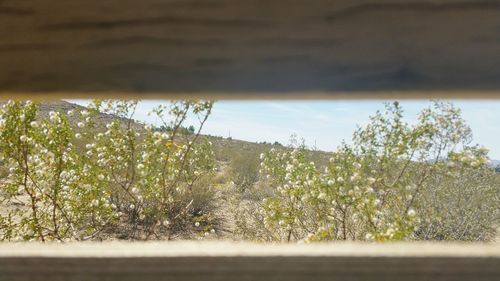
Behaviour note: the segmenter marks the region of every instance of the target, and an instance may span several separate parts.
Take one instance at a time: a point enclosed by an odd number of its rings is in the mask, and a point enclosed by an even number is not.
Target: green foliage
[[[177,129],[178,130],[178,134],[188,135],[192,135],[194,134],[196,130],[194,126],[192,125],[188,126],[190,127],[186,127],[182,126]],[[165,132],[170,133],[174,130],[173,129],[170,125],[161,125],[157,130],[161,132]]]
[[[436,233],[444,234],[443,239],[458,239],[465,240],[484,239],[498,221],[498,185],[491,185],[491,170],[487,168],[486,150],[478,147],[470,147],[471,131],[460,116],[460,111],[449,104],[437,103],[421,112],[416,125],[409,125],[402,120],[403,112],[399,103],[387,104],[385,112],[377,112],[366,126],[355,130],[352,144],[343,144],[333,153],[328,165],[321,169],[313,162],[307,162],[305,146],[296,145],[287,150],[272,149],[261,156],[262,173],[266,175],[274,193],[247,213],[253,213],[254,225],[265,229],[260,231],[240,232],[247,238],[269,241],[367,240],[382,241],[418,238],[423,239],[439,239]],[[461,188],[474,195],[465,196],[469,201],[467,206],[469,223],[477,225],[474,229],[467,227],[468,233],[450,237],[449,232],[457,231],[449,219],[443,224],[428,226],[427,221],[433,221],[447,208],[454,208],[453,212],[463,210],[464,204],[453,205],[457,198],[448,197],[447,203],[427,200],[431,190],[445,198],[449,192],[463,192],[451,189],[466,176],[468,187]],[[481,199],[488,200],[487,207],[476,209]],[[451,216],[457,221],[461,212]],[[447,181],[435,180],[447,177]],[[426,220],[421,220],[424,213]],[[423,231],[427,228],[433,231]]]
[[[419,240],[449,240],[476,241],[490,241],[495,238],[496,228],[500,223],[500,211],[498,207],[500,203],[500,183],[497,176],[493,170],[486,166],[478,167],[472,167],[461,161],[454,161],[440,173],[434,174],[429,180],[429,184],[425,186],[417,204],[418,211],[422,219],[414,237]]]
[[[250,151],[242,151],[241,153],[234,155],[231,159],[229,170],[229,176],[232,181],[240,192],[243,192],[253,187],[253,186],[257,181],[259,177],[259,162],[258,153]]]
[[[472,134],[458,110],[449,104],[437,102],[420,113],[415,124],[403,122],[403,110],[397,102],[374,114],[366,126],[356,129],[351,143],[344,143],[326,158],[323,153],[308,150],[302,141],[293,136],[289,148],[278,143],[262,145],[251,144],[214,137],[201,137],[200,132],[212,110],[212,103],[201,101],[180,101],[158,106],[152,112],[162,124],[158,128],[133,122],[137,101],[96,101],[88,108],[63,112],[51,111],[46,118],[40,118],[38,103],[8,101],[0,109],[0,240],[53,241],[104,239],[111,236],[127,239],[174,239],[186,233],[195,234],[200,238],[210,236],[221,227],[219,217],[230,209],[236,214],[234,233],[247,239],[262,241],[296,241],[305,242],[339,240],[387,241],[396,240],[449,240],[488,241],[493,239],[500,222],[500,177],[488,164],[487,149],[471,145]],[[229,206],[222,210],[218,203],[220,197],[226,197]],[[102,125],[102,112],[114,117]],[[217,174],[214,148],[221,164]],[[199,124],[186,126],[187,120],[199,120]]]
[[[69,124],[66,116],[57,112],[51,112],[48,120],[36,121],[37,104],[30,102],[23,103],[10,101],[2,107],[0,112],[1,128],[0,132],[1,156],[9,172],[2,185],[3,201],[15,202],[26,207],[12,209],[3,220],[8,222],[7,227],[2,231],[3,239],[45,240],[62,240],[67,238],[86,239],[94,236],[109,222],[116,218],[113,214],[111,205],[104,199],[110,194],[89,179],[84,166],[84,159],[75,151],[71,142],[73,131]]]
[[[199,133],[211,111],[212,102],[171,102],[170,107],[160,106],[153,111],[164,124],[172,129],[169,133],[161,133],[146,125],[143,129],[134,125],[132,120],[137,101],[94,101],[88,111],[50,112],[48,120],[36,120],[38,104],[30,102],[25,103],[9,101],[0,110],[0,140],[1,158],[9,170],[1,189],[0,203],[16,203],[22,207],[10,208],[8,214],[0,217],[0,240],[65,240],[72,239],[83,240],[97,238],[104,231],[126,225],[126,237],[132,239],[170,236],[186,224],[193,225],[196,193],[194,187],[203,179],[210,176],[214,168],[213,154],[210,143],[198,141]],[[190,113],[201,120],[198,132],[186,136],[179,131]],[[95,121],[101,112],[113,114],[116,118],[106,126],[105,132]],[[77,129],[71,127],[68,121],[68,115],[78,117]],[[75,148],[74,142],[84,143],[82,151]]]

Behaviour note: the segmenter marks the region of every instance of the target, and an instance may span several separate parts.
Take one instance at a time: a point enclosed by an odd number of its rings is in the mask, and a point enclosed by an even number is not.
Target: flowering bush
[[[197,233],[199,238],[213,235],[218,222],[218,214],[233,210],[236,214],[236,233],[246,238],[267,241],[294,241],[357,240],[380,241],[411,239],[460,240],[491,240],[499,223],[500,187],[499,177],[488,165],[487,149],[471,145],[472,135],[457,109],[446,103],[436,103],[419,114],[416,124],[410,125],[403,121],[403,112],[398,103],[390,104],[370,118],[369,124],[354,131],[352,143],[344,143],[325,161],[307,149],[303,143],[295,140],[289,148],[275,147],[260,155],[260,172],[255,171],[259,160],[246,159],[261,152],[249,151],[234,158],[227,170],[220,166],[219,172],[227,172],[230,191],[223,195],[240,204],[216,210],[214,183],[215,161],[211,143],[200,132],[212,110],[213,102],[197,101],[180,101],[158,106],[152,112],[162,125],[158,128],[133,121],[138,101],[94,101],[88,108],[60,112],[52,111],[46,116],[40,116],[37,103],[8,101],[0,109],[0,240],[58,241],[100,239],[111,237],[130,239],[171,239],[186,233]],[[197,126],[185,126],[188,120],[199,120]],[[233,154],[241,153],[237,146]]]
[[[192,209],[197,184],[214,170],[214,163],[210,143],[198,140],[199,134],[211,111],[212,102],[171,102],[170,107],[160,106],[153,111],[161,121],[173,129],[168,133],[160,133],[149,125],[141,126],[132,121],[137,101],[94,101],[88,110],[61,112],[50,112],[48,119],[37,118],[37,104],[32,102],[20,102],[8,101],[0,110],[0,151],[2,162],[9,170],[1,187],[0,202],[15,204],[19,207],[11,207],[6,214],[0,216],[0,240],[58,240],[75,239],[82,240],[96,238],[109,228],[115,229],[121,225],[126,225],[126,238],[159,238],[165,235],[169,237],[178,228],[187,224],[192,225],[201,218],[193,218],[210,214],[195,214]],[[200,119],[198,133],[187,136],[178,132],[190,114]],[[112,114],[116,118],[103,129],[101,125],[96,123],[101,112]],[[75,129],[70,125],[69,117],[77,119]]]
[[[423,194],[429,194],[429,190],[439,190],[443,194],[443,184],[435,179],[449,175],[456,181],[479,169],[488,170],[486,152],[483,148],[470,147],[471,131],[460,116],[460,111],[447,103],[437,103],[421,112],[416,125],[410,125],[402,121],[402,110],[397,102],[386,106],[385,112],[378,112],[370,118],[369,124],[355,131],[352,144],[341,145],[325,167],[319,167],[313,162],[307,162],[305,146],[301,145],[282,150],[273,149],[262,155],[261,173],[266,176],[268,184],[274,189],[272,195],[264,198],[262,202],[247,210],[253,214],[253,225],[262,229],[251,231],[246,221],[248,216],[238,221],[241,233],[248,238],[270,241],[372,240],[377,241],[398,240],[423,237],[421,233],[416,231],[427,226],[422,220],[422,213],[429,220],[434,220],[435,210],[444,207],[430,204]],[[469,177],[478,194],[485,194],[496,190],[497,201],[489,200],[490,212],[498,201],[498,185],[483,193],[477,184],[486,179],[479,173],[475,173],[476,177]],[[483,218],[482,223],[490,228],[496,224],[495,220],[486,223]],[[447,192],[456,192],[448,187]],[[474,215],[484,214],[484,210]]]
[[[106,190],[88,182],[84,169],[81,156],[76,152],[72,142],[73,132],[65,115],[51,111],[49,119],[36,121],[37,105],[31,102],[22,103],[11,101],[3,105],[0,111],[1,129],[0,127],[1,157],[9,171],[2,186],[3,195],[3,201],[15,202],[26,207],[13,208],[3,220],[5,225],[3,232],[4,239],[45,240],[60,240],[70,237],[85,239],[94,235],[109,221],[113,220],[112,209],[105,199],[109,194]]]
[[[471,147],[462,152],[451,154],[446,166],[441,173],[436,173],[429,178],[429,183],[424,188],[417,204],[421,220],[419,227],[415,234],[415,239],[430,240],[492,241],[495,237],[496,229],[500,223],[500,185],[499,178],[495,171],[486,165],[485,160],[487,151],[478,147]]]

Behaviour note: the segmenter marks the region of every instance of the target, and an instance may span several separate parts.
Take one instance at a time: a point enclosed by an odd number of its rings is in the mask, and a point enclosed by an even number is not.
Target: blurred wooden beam
[[[500,275],[500,244],[443,244],[410,243],[388,244],[323,244],[301,245],[272,245],[241,243],[205,242],[112,243],[82,243],[54,244],[19,243],[13,244],[0,244],[0,281],[49,280],[156,280],[284,280],[288,281],[299,280],[409,280],[472,280],[476,281],[497,280]]]
[[[153,98],[186,97],[247,98],[380,98],[473,97],[500,98],[500,0],[310,0],[105,0],[0,0],[0,98],[23,97],[56,98],[108,96]]]

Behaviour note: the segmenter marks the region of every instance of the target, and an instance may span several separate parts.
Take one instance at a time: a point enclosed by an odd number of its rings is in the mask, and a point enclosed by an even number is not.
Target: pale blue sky
[[[235,139],[272,142],[277,141],[283,144],[287,144],[291,135],[295,134],[305,139],[308,146],[316,145],[319,150],[332,151],[339,145],[342,140],[350,141],[353,132],[357,125],[362,125],[367,122],[370,115],[374,114],[377,109],[384,109],[383,101],[378,100],[374,101],[366,100],[362,101],[218,101],[215,105],[212,113],[202,133],[226,137],[230,135]],[[500,159],[499,134],[500,130],[500,101],[489,100],[473,101],[451,101],[458,107],[462,109],[463,117],[473,130],[474,142],[489,148],[491,159]],[[405,117],[408,122],[413,122],[421,109],[431,104],[429,101],[412,101],[408,100],[400,102],[405,112]],[[147,116],[147,112],[161,101],[142,101],[137,111],[135,119],[154,124],[158,123],[152,116]],[[189,120],[189,124],[197,125],[193,120]],[[84,100],[74,102],[85,104]]]

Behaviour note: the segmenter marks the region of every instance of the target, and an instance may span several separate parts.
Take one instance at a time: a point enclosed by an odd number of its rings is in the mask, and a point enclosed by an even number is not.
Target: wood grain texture
[[[305,97],[309,94],[318,97],[392,97],[439,96],[474,97],[474,93],[490,97],[500,98],[500,1],[494,0],[261,0],[44,0],[0,0],[0,94],[3,98],[18,95],[58,96],[129,95],[142,97],[197,96],[235,97],[246,94],[255,97]]]
[[[497,244],[484,245],[476,244],[386,244],[382,245],[366,244],[267,245],[242,243],[178,242],[162,242],[158,243],[119,243],[85,244],[72,243],[63,245],[49,244],[0,244],[0,281],[43,280],[217,280],[390,280],[497,280],[500,275],[500,249]]]

